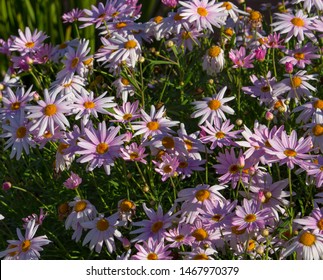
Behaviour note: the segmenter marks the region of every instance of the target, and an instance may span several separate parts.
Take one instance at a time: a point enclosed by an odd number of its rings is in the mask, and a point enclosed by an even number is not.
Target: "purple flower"
[[[179,161],[177,157],[176,156],[172,156],[166,153],[165,155],[161,156],[162,161],[154,161],[152,162],[156,165],[155,170],[155,171],[162,175],[162,181],[166,181],[168,178],[173,177],[177,175],[177,172],[176,172],[179,165]]]
[[[178,0],[162,0],[162,3],[166,6],[171,8],[175,8],[177,6],[178,2]]]
[[[144,241],[142,245],[138,244],[135,245],[136,249],[138,250],[137,254],[133,255],[130,259],[137,260],[167,260],[172,259],[171,255],[170,257],[171,251],[167,251],[169,247],[168,245],[164,246],[164,240],[155,240],[151,238],[150,238],[146,241]]]
[[[246,51],[245,47],[242,46],[238,49],[240,50],[235,50],[231,49],[229,53],[229,57],[232,61],[234,63],[233,68],[252,68],[254,67],[252,63],[255,56],[255,53],[253,52],[250,54],[246,56]]]
[[[71,174],[69,178],[63,183],[66,188],[71,189],[76,189],[82,182],[82,178],[81,178],[76,174],[72,172],[71,173]]]

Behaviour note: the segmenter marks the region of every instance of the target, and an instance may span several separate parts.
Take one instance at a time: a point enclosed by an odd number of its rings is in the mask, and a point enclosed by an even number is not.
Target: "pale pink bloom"
[[[141,145],[136,144],[138,143],[132,143],[128,146],[125,146],[125,148],[121,148],[120,150],[121,156],[124,160],[129,161],[140,162],[144,164],[148,163],[147,162],[144,158],[148,155],[146,154],[145,153],[145,148]]]
[[[293,222],[304,226],[303,229],[306,230],[312,230],[320,234],[323,234],[323,208],[318,208],[318,207],[313,209],[310,215],[299,219],[294,219]]]
[[[72,9],[72,10],[68,12],[63,14],[62,17],[63,23],[72,23],[79,20],[79,18],[85,16],[84,11],[77,8],[76,9]]]
[[[136,249],[138,250],[137,254],[134,255],[130,258],[133,260],[168,260],[172,259],[171,253],[172,252],[167,249],[169,249],[169,245],[164,246],[164,240],[158,241],[160,240],[155,240],[152,238],[148,238],[146,242],[145,240],[142,245],[138,244],[135,245]]]
[[[178,0],[162,0],[162,3],[166,6],[171,8],[175,8],[177,6],[178,2]]]
[[[78,176],[78,174],[71,172],[71,174],[69,178],[63,183],[66,188],[70,189],[74,189],[78,188],[78,187],[82,182],[82,178]]]
[[[207,29],[213,32],[213,26],[217,27],[219,28],[225,24],[225,20],[227,15],[224,12],[225,7],[222,7],[222,3],[215,3],[215,0],[191,0],[187,1],[179,1],[180,6],[184,6],[180,10],[180,16],[192,23],[194,23],[199,30],[203,29]]]
[[[229,53],[229,57],[232,61],[234,65],[231,67],[236,68],[252,68],[254,67],[252,63],[256,53],[252,52],[248,55],[246,55],[246,50],[244,46],[242,46],[238,49],[240,50],[235,50],[231,49]]]
[[[323,10],[323,1],[321,0],[293,0],[292,3],[293,4],[297,4],[303,2],[304,2],[303,7],[309,14],[311,11],[312,7],[316,6],[314,7],[316,8],[318,12]]]
[[[155,171],[162,175],[162,176],[161,180],[164,181],[171,177],[175,177],[177,174],[177,169],[179,165],[179,161],[177,157],[173,155],[172,156],[166,153],[165,155],[161,156],[161,161],[153,161],[153,162],[155,165]]]

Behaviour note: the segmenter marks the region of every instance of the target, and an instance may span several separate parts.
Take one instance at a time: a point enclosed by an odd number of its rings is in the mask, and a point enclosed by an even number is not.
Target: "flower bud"
[[[289,62],[286,62],[285,65],[285,69],[286,73],[290,73],[289,74],[293,72],[293,64]]]
[[[241,119],[237,119],[235,123],[236,123],[237,126],[241,126],[243,124],[243,120]]]
[[[4,191],[8,191],[12,186],[11,182],[7,181],[2,184],[2,188]]]
[[[274,116],[273,113],[272,113],[269,111],[267,111],[265,115],[266,120],[269,121],[273,120]]]

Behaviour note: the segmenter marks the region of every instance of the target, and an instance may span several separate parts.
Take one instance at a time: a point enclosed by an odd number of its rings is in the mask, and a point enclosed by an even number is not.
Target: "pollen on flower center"
[[[153,233],[157,233],[163,226],[164,225],[162,221],[158,221],[156,222],[151,226],[151,230]]]
[[[165,136],[162,140],[162,145],[167,149],[171,149],[175,147],[175,143],[173,138],[169,136]]]
[[[133,115],[129,113],[123,115],[123,120],[126,120],[127,121],[131,119]]]
[[[296,76],[292,78],[292,85],[294,88],[298,88],[302,83],[302,79],[298,76]]]
[[[23,253],[24,252],[28,251],[31,245],[31,244],[30,240],[24,240],[21,245],[22,249]]]
[[[100,231],[104,231],[108,229],[109,227],[109,222],[105,219],[103,218],[99,220],[96,224],[96,228]]]
[[[79,61],[79,59],[80,58],[76,57],[74,58],[73,58],[71,63],[71,67],[74,68],[78,65]]]
[[[309,232],[304,232],[301,236],[300,235],[299,242],[306,246],[311,246],[315,243],[316,239],[316,236],[313,234]]]
[[[289,157],[294,157],[298,154],[297,153],[295,150],[291,149],[286,149],[284,152],[285,155]]]
[[[206,254],[202,253],[200,254],[198,254],[193,257],[193,260],[209,260],[208,256]]]
[[[106,153],[109,149],[109,145],[107,143],[103,142],[101,143],[99,143],[96,148],[96,152],[100,154],[102,154]]]
[[[226,8],[226,10],[231,10],[232,8],[232,6],[230,2],[224,2],[222,5],[222,7]]]
[[[130,83],[128,79],[122,77],[121,79],[121,83],[126,86],[128,86]]]
[[[178,21],[182,19],[184,17],[180,16],[181,15],[177,13],[177,14],[174,15],[173,19],[176,21]]]
[[[238,165],[234,165],[236,164],[232,165],[229,167],[229,172],[232,174],[234,174],[238,172],[239,170],[239,169]]]
[[[209,198],[210,196],[210,192],[207,190],[200,190],[196,192],[195,196],[198,201],[203,201]]]
[[[217,46],[212,46],[208,51],[208,56],[213,57],[211,58],[218,57],[221,52],[221,48]]]
[[[93,60],[93,58],[91,57],[87,59],[82,62],[83,64],[87,66],[88,65],[90,65]]]
[[[251,11],[249,17],[249,19],[252,21],[256,21],[254,22],[260,21],[262,20],[262,16],[260,12],[258,11]]]
[[[200,16],[205,17],[208,15],[208,11],[203,7],[198,7],[197,10],[197,12]]]
[[[294,56],[295,59],[299,60],[303,60],[305,57],[304,53],[295,53]]]
[[[56,114],[57,110],[57,108],[55,104],[51,104],[47,105],[44,109],[44,114],[47,116],[51,116],[55,114]]]
[[[248,242],[248,246],[247,250],[249,251],[253,251],[255,248],[256,244],[255,240],[250,239]]]
[[[131,40],[127,41],[124,45],[124,47],[127,49],[132,49],[136,47],[137,46],[137,42],[134,40]]]
[[[316,124],[312,129],[312,131],[315,136],[319,136],[323,135],[323,125],[321,124]]]
[[[148,260],[158,260],[158,255],[155,253],[152,252],[148,254],[147,257]]]
[[[216,222],[218,222],[222,219],[222,215],[220,214],[217,214],[213,215],[213,217],[211,219]]]
[[[159,123],[155,121],[150,121],[152,122],[148,122],[147,125],[146,125],[149,130],[154,131],[158,129],[159,127]]]
[[[217,139],[223,139],[225,137],[225,133],[224,133],[221,131],[220,131],[216,133],[215,136]]]
[[[58,147],[58,152],[61,154],[63,154],[64,150],[69,147],[69,145],[65,143],[60,143]]]
[[[154,22],[157,24],[161,23],[163,21],[163,17],[161,16],[157,16],[154,18]]]
[[[165,167],[164,165],[163,171],[166,173],[171,173],[173,170],[171,166],[170,165],[166,165]]]
[[[299,27],[303,27],[305,24],[304,20],[298,17],[296,17],[292,19],[291,22],[292,24]]]
[[[131,160],[134,160],[138,158],[139,156],[140,155],[136,152],[133,152],[129,154]]]
[[[316,100],[313,105],[314,108],[317,109],[323,110],[323,100],[319,100],[321,99],[317,100]]]
[[[228,27],[230,28],[226,28],[224,31],[224,34],[231,37],[232,36],[234,32],[232,28]]]
[[[218,110],[221,106],[221,102],[219,100],[213,99],[214,100],[210,100],[208,103],[208,107],[212,110]]]
[[[12,103],[10,108],[12,109],[10,110],[16,110],[20,109],[20,102],[16,102]]]
[[[120,22],[116,23],[116,28],[119,29],[123,28],[127,26],[127,23],[123,22]]]
[[[244,219],[246,222],[250,223],[256,221],[257,217],[255,214],[247,214]]]
[[[184,140],[184,141],[186,148],[188,151],[192,150],[193,146],[193,145],[192,141],[191,141],[187,139]]]
[[[119,205],[121,211],[124,212],[128,212],[134,207],[134,203],[127,199],[125,199],[120,203],[120,207]]]
[[[185,161],[181,162],[180,162],[178,167],[181,168],[186,168],[188,165],[189,164]]]
[[[208,237],[208,233],[202,228],[199,228],[195,230],[194,231],[192,234],[193,237],[195,237],[196,241],[202,241],[206,239]]]
[[[181,235],[181,234],[177,236],[173,239],[178,242],[179,242],[183,240],[184,239],[184,235]]]
[[[33,48],[35,44],[34,42],[28,42],[24,45],[28,48]]]
[[[88,204],[84,201],[79,201],[75,204],[74,209],[76,212],[82,212],[85,208],[86,210],[87,205]]]
[[[16,132],[16,137],[19,138],[24,138],[26,135],[27,130],[26,127],[22,126],[23,127],[19,127]]]
[[[284,107],[283,102],[281,100],[277,100],[279,101],[276,101],[274,105],[274,109],[276,109],[276,110],[282,107]]]
[[[83,105],[85,109],[93,109],[95,107],[95,103],[91,101],[85,101]]]

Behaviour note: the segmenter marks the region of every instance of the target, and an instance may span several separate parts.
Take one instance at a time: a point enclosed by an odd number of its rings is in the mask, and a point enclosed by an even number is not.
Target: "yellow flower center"
[[[127,23],[123,22],[118,22],[117,24],[116,22],[116,27],[117,29],[121,29],[127,26]]]
[[[24,138],[26,135],[27,129],[23,126],[21,127],[19,127],[16,132],[16,137],[19,138]]]
[[[225,137],[225,133],[224,133],[221,131],[220,131],[216,133],[215,136],[217,139],[223,139]]]
[[[309,232],[304,232],[301,236],[300,235],[299,242],[306,246],[311,246],[315,243],[316,239],[316,236],[313,234]]]
[[[323,100],[319,100],[321,99],[317,100],[316,100],[313,105],[315,109],[318,109],[323,110]]]
[[[230,2],[224,2],[222,5],[222,7],[226,8],[226,10],[231,10],[232,8],[232,6]]]
[[[230,37],[233,35],[234,31],[232,28],[227,28],[224,30],[224,34]]]
[[[295,59],[299,60],[303,60],[305,57],[304,53],[295,53],[294,56]]]
[[[210,219],[213,221],[218,222],[222,219],[222,215],[220,214],[217,214],[213,215],[214,216]]]
[[[163,226],[163,222],[161,221],[157,221],[159,222],[155,222],[151,227],[151,231],[154,233],[157,233]]]
[[[198,201],[202,201],[202,202],[207,199],[209,199],[210,195],[210,192],[207,190],[200,190],[196,192],[195,196]]]
[[[61,154],[63,154],[64,150],[69,147],[69,145],[65,143],[60,143],[58,147],[58,152]]]
[[[131,119],[133,115],[131,114],[124,114],[123,116],[123,120],[126,120],[127,121]]]
[[[175,241],[178,242],[182,241],[184,239],[184,235],[179,235],[175,237]]]
[[[158,260],[158,255],[155,253],[152,252],[148,254],[147,257],[148,260]]]
[[[235,226],[231,227],[232,234],[233,233],[237,235],[240,235],[244,233],[246,230],[245,228],[240,230],[238,230],[239,226]]]
[[[238,165],[231,165],[229,168],[229,173],[233,174],[237,174],[235,173],[239,172],[239,168]]]
[[[192,150],[193,146],[193,145],[192,141],[191,141],[187,139],[184,140],[184,141],[186,148],[188,151]]]
[[[121,13],[117,11],[113,13],[112,16],[113,17],[115,18],[116,17]]]
[[[276,109],[276,110],[280,108],[280,107],[284,107],[284,105],[282,101],[281,100],[277,100],[279,101],[276,101],[274,105],[274,109]]]
[[[125,199],[120,203],[120,207],[119,205],[121,211],[124,212],[128,212],[134,207],[134,203],[131,201],[127,199]]]
[[[208,11],[203,7],[198,7],[197,9],[197,13],[202,17],[206,17],[208,15]]]
[[[256,221],[257,217],[255,214],[247,214],[244,219],[246,222],[250,223]]]
[[[86,101],[85,103],[84,101],[83,107],[84,105],[85,109],[93,109],[95,107],[95,103],[91,101]]]
[[[67,83],[62,86],[65,88],[67,88],[71,86],[72,84],[72,82],[68,83]]]
[[[164,172],[167,173],[171,173],[173,170],[171,166],[170,165],[166,165],[163,169]]]
[[[35,44],[34,42],[28,42],[24,45],[28,48],[33,48]]]
[[[255,240],[250,239],[248,242],[248,246],[247,250],[249,251],[253,251],[255,248],[256,244]]]
[[[190,38],[191,37],[191,33],[186,31],[182,32],[182,36],[181,34],[182,39],[186,40]]]
[[[285,155],[289,157],[296,157],[297,153],[295,150],[291,149],[286,149],[284,152]]]
[[[124,47],[127,49],[132,49],[136,47],[137,46],[137,42],[134,40],[131,40],[127,41],[124,45]]]
[[[154,131],[158,129],[159,127],[159,123],[155,121],[150,121],[152,122],[148,122],[147,125],[146,125],[149,130]]]
[[[317,223],[317,227],[321,230],[323,230],[323,218],[321,218]]]
[[[165,136],[162,140],[162,145],[167,149],[171,149],[175,147],[175,143],[173,138],[169,136]]]
[[[50,131],[46,131],[43,135],[44,138],[48,139],[52,137],[53,136]]]
[[[218,110],[221,106],[221,102],[218,100],[210,100],[208,103],[208,107],[212,110]]]
[[[15,102],[11,104],[11,110],[16,110],[20,109],[20,102]]]
[[[173,19],[176,21],[178,21],[182,19],[184,17],[180,16],[181,15],[177,13],[177,14],[174,15]]]
[[[102,154],[106,153],[109,149],[109,145],[107,143],[103,142],[101,143],[99,143],[96,148],[96,152],[100,154]]]
[[[161,16],[157,16],[154,18],[154,22],[157,24],[161,23],[163,21],[163,17]]]
[[[128,79],[122,77],[121,79],[121,83],[126,86],[128,86],[130,83]]]
[[[302,83],[302,79],[298,76],[294,76],[292,79],[292,84],[293,88],[298,88]]]
[[[181,162],[180,162],[178,167],[181,168],[186,168],[188,165],[189,164],[185,161]]]
[[[55,114],[56,114],[57,110],[57,108],[55,104],[51,104],[47,105],[44,109],[44,114],[47,116],[51,116]]]
[[[256,22],[258,22],[262,20],[262,16],[260,12],[258,11],[251,11],[249,17],[250,20]]]
[[[221,48],[217,46],[212,46],[208,51],[208,56],[213,57],[211,58],[218,57],[221,52]]]
[[[323,125],[321,124],[316,124],[312,129],[312,131],[315,136],[319,136],[323,135]]]
[[[299,27],[303,27],[305,25],[305,21],[304,23],[303,19],[296,17],[292,19],[291,22],[292,24]]]
[[[81,212],[86,209],[87,205],[88,204],[84,201],[79,201],[75,204],[74,209],[76,212]]]
[[[131,160],[134,160],[138,158],[139,156],[140,155],[136,152],[133,152],[129,154]]]
[[[209,260],[208,256],[206,254],[202,253],[200,254],[198,254],[193,257],[193,260]]]
[[[90,65],[93,60],[93,58],[89,58],[85,60],[82,62],[82,63],[87,66],[88,65]]]
[[[109,227],[109,222],[105,219],[103,218],[99,220],[96,224],[96,228],[100,231],[104,231],[108,229]]]
[[[24,252],[28,251],[31,245],[31,244],[30,240],[24,240],[21,245],[22,249],[23,253]]]
[[[78,65],[79,61],[79,59],[80,58],[77,57],[73,58],[73,59],[71,63],[71,67],[74,68]]]
[[[208,236],[208,234],[203,228],[199,228],[195,230],[194,231],[192,234],[192,235],[196,240],[197,241],[201,241],[205,240]]]

